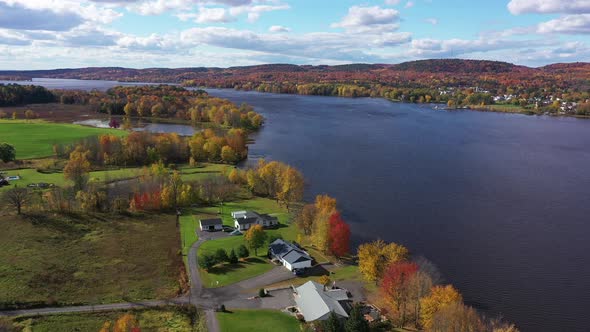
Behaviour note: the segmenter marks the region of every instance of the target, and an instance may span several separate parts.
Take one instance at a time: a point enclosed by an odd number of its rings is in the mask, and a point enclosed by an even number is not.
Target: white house
[[[267,214],[259,214],[255,212],[251,211],[235,211],[231,213],[234,220],[235,228],[241,231],[247,230],[254,225],[258,224],[266,228],[273,227],[278,225],[278,218],[271,216]]]
[[[204,219],[200,220],[200,227],[201,231],[219,231],[223,229],[223,224],[221,219],[217,218],[215,219]]]
[[[318,320],[326,320],[333,311],[339,318],[346,319],[351,308],[351,302],[346,291],[342,289],[327,289],[322,285],[314,281],[310,281],[296,288],[295,287],[294,299],[306,322],[310,322]]]
[[[312,259],[308,253],[289,242],[281,239],[276,239],[269,247],[268,254],[269,258],[279,260],[288,270],[292,271],[296,269],[304,269],[312,267]]]

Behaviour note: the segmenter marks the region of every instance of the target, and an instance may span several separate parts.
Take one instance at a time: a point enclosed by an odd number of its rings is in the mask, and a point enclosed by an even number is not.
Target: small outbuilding
[[[269,245],[268,258],[275,259],[278,261],[290,271],[310,268],[312,265],[312,259],[309,254],[292,243],[281,239],[278,239]]]
[[[221,231],[223,228],[223,223],[221,219],[217,218],[213,219],[201,219],[200,222],[200,227],[201,231]]]

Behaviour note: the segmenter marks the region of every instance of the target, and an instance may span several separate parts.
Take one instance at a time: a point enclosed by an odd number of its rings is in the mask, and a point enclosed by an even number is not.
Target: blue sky
[[[590,61],[590,0],[490,0],[486,1],[442,0],[168,0],[0,0],[0,69],[40,69],[97,66],[121,66],[138,68],[157,67],[189,67],[210,66],[223,67],[269,63],[320,64],[367,63],[393,63],[426,58],[459,58],[501,60],[531,66],[560,62]]]

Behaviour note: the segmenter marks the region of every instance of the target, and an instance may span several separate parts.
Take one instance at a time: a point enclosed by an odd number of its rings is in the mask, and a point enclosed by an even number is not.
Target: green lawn
[[[71,185],[64,177],[63,173],[59,172],[53,173],[41,173],[34,169],[23,169],[7,170],[5,175],[10,176],[17,175],[22,178],[13,182],[13,183],[25,188],[28,184],[41,182],[50,183],[59,186]],[[101,182],[135,178],[141,175],[142,171],[141,167],[134,167],[100,171],[95,171],[90,173],[89,181],[97,183]],[[192,181],[205,178],[215,174],[221,174],[229,166],[216,164],[203,164],[202,166],[196,167],[192,167],[184,166],[180,167],[183,181]],[[10,186],[0,187],[0,192],[8,190]]]
[[[104,327],[111,327],[106,331],[112,331],[117,321],[125,315],[130,315],[133,327],[138,327],[143,331],[176,332],[206,332],[206,326],[204,315],[199,312],[177,307],[165,307],[159,308],[124,311],[117,311],[89,313],[60,314],[47,316],[6,318],[4,323],[10,325],[18,331],[48,332],[63,331],[93,331],[98,332]]]
[[[235,310],[230,313],[217,313],[217,317],[220,325],[221,331],[226,332],[238,332],[242,331],[247,332],[253,331],[262,332],[273,332],[277,331],[286,332],[300,332],[300,324],[296,318],[280,311],[266,310]]]
[[[128,132],[121,130],[96,128],[85,126],[69,124],[62,124],[46,122],[39,120],[28,121],[20,120],[0,120],[0,142],[7,142],[15,147],[17,159],[27,159],[47,157],[53,155],[53,145],[73,143],[87,137],[108,133],[120,136],[124,136]]]
[[[246,261],[233,266],[228,264],[221,265],[212,269],[208,272],[201,269],[201,276],[205,287],[220,287],[228,285],[263,274],[273,268],[266,258],[266,246],[258,250],[258,257],[254,257],[254,252],[251,252],[251,257]],[[248,210],[252,210],[261,213],[268,213],[278,217],[282,225],[277,229],[272,229],[266,230],[267,236],[276,235],[281,235],[284,239],[293,240],[296,238],[297,230],[295,224],[288,224],[290,216],[286,209],[280,206],[273,200],[265,198],[254,197],[250,199],[233,202],[225,203],[221,217],[226,225],[234,226],[231,216],[231,211]],[[243,236],[228,236],[223,238],[207,241],[202,244],[199,250],[199,255],[206,253],[214,254],[217,249],[222,248],[229,252],[232,248],[237,250],[240,245],[245,244]],[[183,223],[186,229],[187,238],[192,238],[190,227],[198,228],[198,219],[215,218],[220,217],[219,213],[220,207],[205,207],[192,209],[190,212],[194,214],[193,221],[186,215]]]
[[[179,232],[175,226],[175,216],[144,214],[126,217],[104,214],[57,216],[50,213],[33,217],[2,216],[0,220],[0,307],[16,302],[27,304],[40,303],[51,304],[105,303],[170,298],[178,295],[180,290],[179,278],[182,267]]]

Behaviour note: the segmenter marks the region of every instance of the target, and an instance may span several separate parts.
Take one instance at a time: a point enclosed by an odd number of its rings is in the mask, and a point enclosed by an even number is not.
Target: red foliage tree
[[[350,236],[351,234],[349,225],[342,219],[340,213],[336,212],[337,213],[332,214],[329,220],[329,225],[330,225],[328,237],[329,237],[329,244],[330,252],[334,255],[338,257],[344,256],[350,252]]]
[[[395,262],[388,266],[382,278],[381,285],[381,292],[390,309],[390,312],[396,316],[401,326],[403,326],[406,322],[407,304],[409,300],[410,285],[410,281],[419,269],[418,264],[407,262]]]

